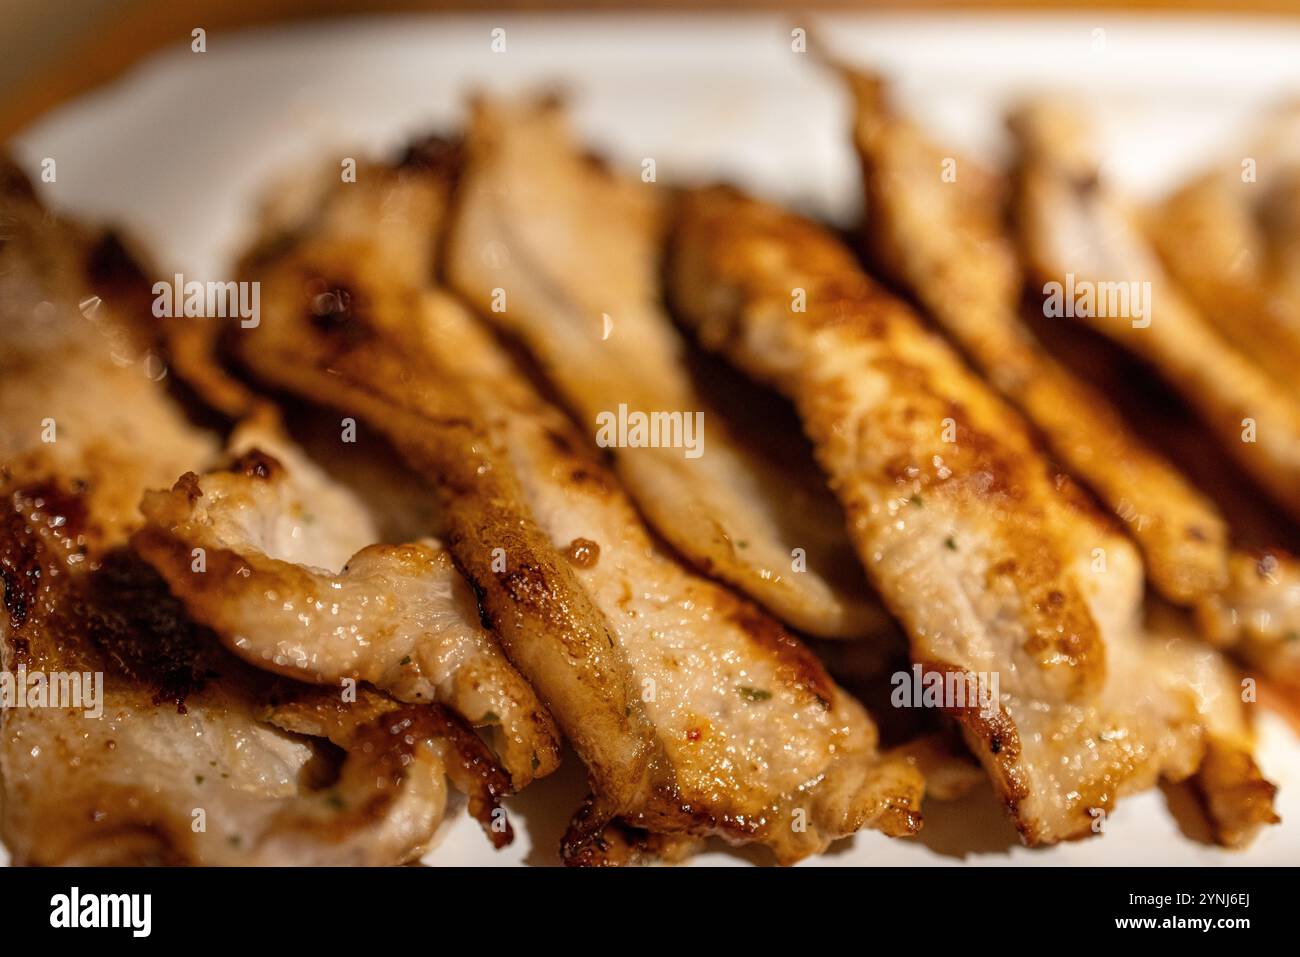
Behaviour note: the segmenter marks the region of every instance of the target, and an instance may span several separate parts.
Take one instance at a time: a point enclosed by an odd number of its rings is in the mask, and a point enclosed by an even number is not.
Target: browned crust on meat
[[[825,383],[816,391],[792,388],[820,461],[843,500],[851,525],[871,507],[836,478],[831,456],[850,443],[870,443],[879,451],[870,459],[876,474],[856,473],[865,483],[892,487],[921,505],[932,496],[948,500],[957,508],[983,509],[994,515],[1015,515],[1015,522],[1004,522],[998,543],[1004,558],[990,568],[989,588],[1005,584],[1024,597],[1033,650],[1043,662],[1065,658],[1073,694],[1084,695],[1097,687],[1104,669],[1104,650],[1087,607],[1061,564],[1061,543],[1043,509],[1045,475],[1025,429],[999,407],[983,411],[982,419],[998,418],[1001,430],[996,437],[975,423],[980,419],[962,402],[949,397],[954,384],[934,382],[931,371],[901,357],[901,351],[885,348],[871,360],[871,367],[890,381],[890,406],[872,424],[870,435],[845,436],[840,430],[852,403],[834,390],[843,383]],[[791,282],[801,283],[811,305],[794,319],[809,338],[825,330],[843,330],[869,341],[890,341],[898,327],[915,323],[908,308],[862,274],[849,254],[812,223],[748,201],[732,190],[721,186],[691,196],[692,241],[699,267],[681,258],[683,274],[705,268],[703,248],[716,258],[711,267],[738,284],[730,295],[750,313],[788,314]],[[729,326],[725,317],[700,332],[708,346],[744,358],[740,309],[735,309]],[[733,216],[743,216],[746,249],[766,249],[782,259],[766,281],[733,247]],[[946,419],[959,424],[960,442],[938,444],[930,433]],[[942,368],[956,377],[970,375],[951,361]],[[927,462],[926,448],[934,449],[934,459]]]
[[[1049,843],[1100,832],[1095,819],[1125,793],[1194,772],[1203,748],[1204,727],[1191,697],[1161,687],[1144,663],[1157,647],[1134,628],[1140,592],[1137,561],[1115,536],[1114,525],[1044,458],[1023,422],[899,301],[866,277],[849,253],[816,225],[722,187],[686,192],[681,203],[668,272],[676,304],[703,344],[791,397],[846,513],[860,556],[883,598],[912,634],[914,658],[967,674],[989,667],[1003,676],[1003,699],[998,709],[950,708],[1028,844]],[[1088,578],[1087,555],[1103,543],[1120,566],[1102,589]],[[1126,697],[1145,677],[1154,680],[1147,708]],[[1105,736],[1116,723],[1128,734]],[[941,424],[954,434],[940,440]]]
[[[1277,787],[1265,778],[1250,753],[1237,745],[1211,738],[1207,743],[1206,754],[1193,782],[1213,827],[1217,842],[1228,847],[1242,847],[1251,841],[1260,828],[1280,822],[1273,805]]]
[[[488,747],[463,720],[437,704],[405,706],[367,688],[361,689],[356,702],[345,702],[335,693],[296,688],[268,706],[265,719],[287,730],[328,737],[340,746],[366,755],[365,771],[375,776],[376,787],[360,805],[345,809],[348,816],[329,821],[325,826],[341,834],[383,817],[402,786],[418,748],[434,742],[445,747],[444,769],[458,790],[468,796],[469,810],[495,848],[506,847],[515,835],[500,801],[514,792],[509,776],[497,763]]]
[[[936,173],[951,151],[928,140],[920,128],[890,109],[888,84],[878,75],[844,67],[841,71],[857,98],[854,137],[863,170],[868,209],[863,228],[873,252],[982,372],[985,378],[1032,420],[1047,446],[1096,492],[1143,550],[1152,584],[1172,601],[1189,606],[1220,590],[1226,582],[1227,530],[1216,506],[1131,430],[1104,396],[1081,382],[1045,352],[1018,314],[1023,277],[1005,220],[1008,183],[962,156],[956,160],[961,173],[955,182],[942,181]]]
[[[593,771],[606,819],[638,804],[647,787],[651,741],[644,729],[641,745],[629,753],[625,748],[628,720],[637,728],[640,705],[621,679],[615,644],[568,562],[561,559],[523,506],[524,497],[468,399],[449,380],[436,394],[402,387],[420,369],[419,349],[395,329],[385,327],[382,335],[341,333],[350,341],[340,344],[338,330],[323,331],[310,322],[308,310],[294,305],[292,314],[266,314],[255,344],[238,352],[256,373],[315,400],[333,405],[382,430],[410,463],[430,478],[448,521],[442,537],[479,601],[483,621],[499,638],[508,657],[529,677]],[[308,256],[290,260],[260,272],[266,287],[302,288],[300,275],[333,277],[332,267]],[[417,296],[396,294],[396,300],[372,313],[352,315],[347,322],[378,332],[372,324],[383,317],[409,315],[420,308]],[[509,557],[503,570],[493,566],[496,548]],[[338,261],[332,251],[326,262]]]
[[[674,863],[682,860],[697,850],[703,843],[702,839],[692,834],[655,832],[632,826],[621,821],[612,821],[593,834],[592,816],[595,803],[589,798],[575,815],[568,830],[561,841],[561,859],[567,867],[618,867],[654,863]]]
[[[316,694],[244,666],[220,650],[213,636],[189,620],[154,570],[127,549],[110,550],[93,564],[67,562],[72,526],[51,520],[51,512],[74,512],[78,496],[65,496],[60,507],[52,510],[48,493],[9,492],[0,522],[0,548],[8,593],[0,665],[44,670],[104,672],[107,715],[131,725],[159,709],[202,714],[257,713],[285,698]],[[0,818],[0,829],[17,862],[36,864],[180,864],[200,861],[188,808],[204,805],[218,795],[203,789],[208,767],[197,768],[193,793],[178,807],[143,781],[135,784],[98,777],[98,764],[114,761],[115,740],[103,741],[93,724],[82,728],[109,750],[108,755],[85,753],[73,723],[62,736],[52,726],[71,720],[52,710],[32,718],[5,715],[6,727],[47,745],[43,759],[76,769],[63,794],[36,792],[25,779],[12,781]],[[275,822],[262,837],[278,842],[307,839],[318,855],[379,823],[406,791],[407,776],[429,770],[411,763],[412,739],[390,720],[370,727],[366,722],[392,704],[371,692],[354,711],[340,704],[336,694],[322,698],[338,711],[328,735],[349,751],[338,787],[357,802],[351,806],[318,801],[310,796],[285,800]],[[501,778],[485,771],[480,792],[491,793]],[[265,847],[249,846],[225,850],[233,857],[258,854]],[[18,778],[17,754],[0,755]],[[182,780],[172,784],[179,793],[191,785]],[[48,771],[41,780],[57,785]],[[295,729],[311,736],[327,732]]]
[[[661,735],[652,721],[626,650],[581,575],[609,569],[611,540],[601,538],[597,561],[589,545],[553,541],[535,510],[575,495],[613,528],[626,527],[633,550],[656,548],[614,477],[484,334],[466,335],[474,321],[429,286],[428,274],[391,263],[392,236],[377,228],[371,237],[343,229],[345,235],[304,233],[274,256],[249,265],[263,285],[263,320],[257,331],[231,333],[232,349],[254,374],[383,432],[411,465],[431,482],[448,522],[439,533],[477,597],[483,621],[498,635],[509,658],[533,683],[589,769],[594,800],[575,820],[564,845],[567,857],[581,860],[614,820],[644,830],[770,843],[787,862],[820,850],[829,839],[869,823],[889,833],[911,833],[919,826],[920,774],[906,762],[890,762],[879,786],[875,776],[874,729],[852,702],[833,685],[813,655],[757,609],[706,580],[687,575],[667,596],[672,602],[706,601],[728,643],[736,637],[777,685],[744,707],[758,707],[780,694],[781,707],[843,715],[827,726],[826,752],[817,754],[817,787],[747,788],[730,780],[739,772],[729,765],[708,776],[710,750],[725,747],[725,737],[700,737],[698,747]],[[348,289],[348,309],[323,323],[310,298],[310,289]],[[441,322],[445,335],[464,336],[463,354],[435,341]],[[787,825],[799,809],[810,815],[807,835]],[[707,654],[709,635],[700,635],[700,649]]]

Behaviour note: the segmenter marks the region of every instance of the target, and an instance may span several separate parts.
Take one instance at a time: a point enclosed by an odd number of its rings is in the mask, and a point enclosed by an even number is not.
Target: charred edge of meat
[[[171,702],[184,714],[186,696],[201,689],[213,675],[200,651],[216,639],[190,620],[156,571],[126,547],[108,552],[95,567],[74,576],[62,567],[61,556],[51,546],[51,540],[73,547],[87,514],[79,495],[64,493],[54,483],[13,492],[0,525],[0,576],[3,580],[5,607],[12,625],[11,646],[26,655],[32,649],[21,632],[33,616],[42,588],[66,589],[49,612],[52,633],[64,635],[70,641],[84,640],[128,675],[154,690],[154,703]]]
[[[80,627],[95,644],[129,676],[154,689],[154,704],[173,703],[179,713],[186,713],[185,700],[218,676],[205,659],[203,649],[215,647],[217,636],[188,618],[180,601],[172,596],[165,581],[152,567],[132,551],[123,548],[107,554],[99,569],[81,578],[74,608],[78,620],[69,627]]]
[[[1210,824],[1216,841],[1225,847],[1239,847],[1248,842],[1260,827],[1278,823],[1281,819],[1273,809],[1277,786],[1265,778],[1249,753],[1211,740],[1208,744],[1201,766],[1189,781],[1203,813]]]
[[[389,716],[404,715],[404,720],[417,720],[431,723],[434,735],[446,741],[453,752],[446,761],[447,773],[456,787],[468,796],[469,812],[480,824],[493,846],[500,849],[513,841],[513,830],[500,803],[503,798],[513,793],[510,777],[499,765],[485,742],[459,717],[437,705],[426,705],[419,709],[408,708]],[[399,734],[403,728],[390,721],[390,733]]]
[[[976,757],[997,767],[1005,799],[1006,811],[1026,841],[1033,842],[1035,837],[1024,829],[1018,812],[1019,804],[1030,795],[1019,769],[1021,745],[1016,725],[1000,707],[996,713],[988,714],[977,704],[962,707],[946,706],[941,709],[944,714],[954,719],[966,733],[967,739]],[[954,665],[936,661],[921,661],[923,673],[937,672],[941,674],[962,673],[972,678],[970,673]]]
[[[618,832],[609,830],[613,826],[606,811],[600,808],[594,795],[589,795],[574,815],[560,843],[560,854],[562,862],[567,866],[592,866],[621,863],[621,855],[611,840]]]
[[[82,550],[80,544],[87,529],[87,511],[79,492],[68,492],[52,481],[29,486],[12,492],[9,497],[10,508],[5,510],[0,549],[0,577],[3,583],[4,603],[14,629],[20,628],[28,619],[43,580],[48,580],[39,532],[42,526],[74,550]]]
[[[578,818],[587,811],[591,804],[589,800],[575,818],[575,823],[562,841],[561,853],[564,864],[570,867],[619,867],[651,862],[671,862],[680,858],[686,851],[700,843],[701,839],[689,834],[652,832],[617,820],[609,822],[594,834],[587,834],[578,823]]]

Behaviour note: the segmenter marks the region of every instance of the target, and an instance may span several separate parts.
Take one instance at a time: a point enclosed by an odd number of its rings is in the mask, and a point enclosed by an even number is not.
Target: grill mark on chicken
[[[1221,514],[1173,466],[1137,439],[1108,401],[1050,358],[1018,316],[1022,279],[1013,246],[1001,224],[1006,183],[965,158],[959,156],[960,179],[944,182],[935,172],[952,152],[929,141],[918,127],[889,109],[887,86],[881,77],[849,69],[842,70],[856,100],[854,139],[861,160],[867,196],[866,235],[870,247],[980,369],[984,377],[1036,425],[1053,453],[1098,494],[1142,548],[1152,584],[1176,604],[1192,605],[1215,594],[1227,584],[1227,531]]]
[[[656,545],[619,486],[561,414],[546,404],[487,333],[446,296],[425,287],[439,219],[402,216],[363,241],[353,231],[307,230],[279,264],[257,263],[264,304],[262,325],[234,342],[243,361],[261,378],[337,408],[382,431],[433,484],[449,521],[444,540],[477,593],[484,615],[514,662],[537,688],[588,767],[594,796],[566,834],[562,856],[571,863],[608,861],[612,821],[657,834],[696,836],[714,833],[734,842],[760,841],[786,863],[822,849],[833,839],[867,826],[902,835],[919,827],[920,774],[910,762],[876,754],[874,728],[862,709],[831,683],[813,656],[766,615],[714,583],[694,575]],[[368,337],[343,353],[311,319],[301,294],[304,276],[331,280],[337,266],[366,287]],[[424,188],[413,180],[376,172],[341,193],[395,206],[393,191]],[[578,538],[599,545],[599,560],[586,565],[566,555]],[[800,811],[807,817],[805,831],[791,826]],[[407,261],[398,265],[391,249],[403,249]],[[645,679],[657,690],[647,699]],[[428,211],[427,198],[411,202]]]
[[[1175,642],[1151,637],[1138,625],[1142,570],[1135,551],[1069,482],[1042,462],[1022,423],[897,301],[875,287],[834,239],[811,223],[717,187],[685,193],[672,246],[669,275],[679,314],[695,327],[702,342],[792,397],[845,509],[864,566],[911,637],[913,659],[939,671],[999,672],[1002,698],[996,712],[967,709],[953,712],[1028,844],[1049,843],[1097,832],[1093,820],[1124,794],[1196,773],[1208,738],[1226,741],[1251,769],[1247,735],[1224,731],[1234,698],[1198,699],[1189,690],[1189,666],[1171,650]],[[1219,783],[1221,801],[1263,825],[1272,810],[1243,809]],[[789,290],[807,290],[807,312],[791,312]],[[938,442],[945,415],[957,425],[956,442]],[[1088,567],[1094,547],[1107,556],[1104,568]]]
[[[601,415],[625,407],[639,413],[701,414],[703,455],[687,458],[683,448],[610,448],[616,473],[654,529],[695,566],[741,590],[796,627],[821,636],[860,637],[887,627],[841,533],[840,518],[820,487],[806,489],[776,461],[742,445],[733,425],[700,392],[687,369],[685,345],[657,300],[657,262],[663,212],[653,186],[618,179],[573,144],[559,102],[509,104],[484,100],[475,104],[446,252],[447,281],[492,324],[522,343],[590,437]],[[794,549],[803,549],[806,568],[792,571]],[[499,288],[507,297],[504,308],[493,300]]]

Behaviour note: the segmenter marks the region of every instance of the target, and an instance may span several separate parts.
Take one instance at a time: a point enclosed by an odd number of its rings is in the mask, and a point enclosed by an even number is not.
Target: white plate
[[[162,266],[194,278],[223,278],[246,235],[250,204],[269,178],[306,159],[365,155],[395,147],[414,132],[459,121],[464,93],[475,88],[512,89],[557,82],[572,90],[578,123],[594,144],[632,171],[653,156],[661,179],[726,178],[843,223],[853,221],[858,191],[843,94],[809,56],[791,51],[790,28],[805,25],[840,53],[881,66],[898,79],[906,105],[959,148],[994,160],[1002,154],[1001,112],[1009,96],[1050,85],[1085,94],[1104,110],[1109,172],[1140,192],[1157,189],[1241,141],[1266,104],[1300,93],[1300,27],[1293,21],[1138,19],[1108,14],[1060,17],[773,17],[529,16],[502,13],[473,16],[349,20],[208,38],[208,53],[190,53],[188,35],[111,87],[62,107],[16,138],[13,149],[29,169],[56,158],[58,177],[44,195],[77,215],[122,221],[147,240]],[[1276,717],[1264,715],[1260,763],[1279,787],[1283,821],[1241,854],[1208,847],[1183,836],[1158,790],[1121,801],[1104,837],[1038,851],[1021,848],[987,792],[953,806],[926,805],[927,827],[918,840],[891,840],[870,832],[844,842],[808,865],[881,864],[1294,864],[1300,861],[1300,746]],[[581,770],[571,758],[567,769],[511,803],[516,844],[496,854],[464,814],[449,819],[429,862],[447,864],[555,863],[559,836],[582,791]],[[743,863],[763,855],[717,851],[695,858],[695,864]],[[490,30],[506,29],[506,52],[491,52]]]

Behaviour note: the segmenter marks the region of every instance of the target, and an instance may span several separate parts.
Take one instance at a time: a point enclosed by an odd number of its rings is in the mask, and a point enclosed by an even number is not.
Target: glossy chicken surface
[[[879,632],[884,615],[875,607],[843,532],[842,518],[822,489],[800,487],[790,469],[744,445],[719,409],[702,394],[687,366],[685,344],[660,305],[658,277],[666,187],[607,171],[579,149],[558,103],[484,101],[477,104],[466,145],[466,167],[459,183],[456,218],[447,238],[448,280],[489,322],[518,337],[585,430],[595,433],[602,415],[625,410],[673,422],[654,438],[664,445],[610,448],[617,474],[654,529],[701,570],[735,586],[793,626],[815,635],[858,638]]]
[[[165,366],[151,361],[129,297],[107,300],[93,290],[131,285],[139,276],[123,264],[117,247],[45,212],[19,180],[12,179],[2,202],[7,234],[0,251],[0,321],[4,322],[0,385],[5,505],[0,547],[5,606],[0,625],[0,667],[11,673],[102,675],[102,696],[96,709],[37,707],[6,709],[0,719],[0,833],[15,862],[39,864],[240,863],[386,864],[418,857],[444,815],[447,775],[468,791],[486,826],[508,783],[476,736],[437,706],[411,708],[362,686],[353,698],[276,679],[228,654],[170,593],[165,582],[127,543],[144,520],[137,506],[145,491],[216,463],[220,441],[188,421],[163,384]],[[509,827],[497,827],[489,836],[507,840]]]
[[[1209,702],[1190,692],[1190,668],[1177,642],[1152,637],[1141,624],[1142,566],[1135,550],[1037,453],[1020,419],[902,304],[874,283],[826,230],[724,188],[690,192],[683,202],[668,273],[679,312],[705,344],[792,397],[847,514],[861,560],[882,596],[909,633],[913,659],[935,670],[998,675],[1001,693],[995,707],[954,709],[955,716],[1028,844],[1048,843],[1092,833],[1122,794],[1196,774],[1210,741],[1221,739]],[[1250,762],[1247,739],[1230,736],[1232,752],[1242,757],[1239,780],[1211,784],[1219,793],[1240,787],[1243,798],[1231,807],[1255,824],[1225,823],[1220,832],[1235,835],[1271,819],[1271,789]],[[1214,707],[1240,707],[1226,668],[1226,682],[1214,697]],[[791,310],[793,289],[805,290],[807,311]]]
[[[1187,802],[1203,812],[1197,840],[1244,848],[1276,820],[1275,787],[1256,762],[1256,681],[1266,706],[1300,688],[1300,474],[1300,399],[1289,376],[1300,252],[1300,159],[1286,114],[1261,144],[1258,190],[1221,164],[1139,211],[1097,172],[1103,149],[1077,113],[1046,102],[1014,114],[1015,168],[980,168],[895,109],[881,77],[837,66],[853,97],[853,138],[866,186],[861,250],[830,227],[726,186],[692,187],[654,167],[589,155],[556,97],[471,98],[463,135],[414,139],[393,159],[301,169],[269,189],[231,277],[260,291],[257,322],[153,314],[150,266],[124,235],[80,225],[45,208],[16,167],[0,160],[0,673],[88,681],[89,697],[0,710],[0,841],[16,864],[389,865],[440,860],[447,818],[464,807],[496,849],[514,839],[505,806],[521,811],[536,860],[583,866],[676,863],[723,843],[744,857],[792,865],[864,830],[921,839],[934,851],[970,822],[933,802],[966,797],[1007,818],[1030,847],[1100,836],[1125,796],[1162,786],[1188,838]],[[1122,314],[1037,315],[1053,285],[1125,289]],[[937,675],[936,699],[898,694]]]
[[[344,193],[349,203],[368,195],[374,209],[419,210],[358,236],[349,217],[338,229],[311,229],[278,256],[247,267],[263,280],[266,312],[258,331],[236,342],[241,358],[262,377],[379,428],[434,485],[449,521],[443,540],[472,583],[486,620],[521,673],[534,685],[588,769],[593,796],[566,836],[564,854],[573,863],[600,863],[615,853],[614,821],[652,835],[719,836],[734,843],[765,843],[781,861],[795,861],[864,826],[904,835],[918,828],[923,779],[911,760],[878,753],[874,725],[859,704],[834,685],[811,652],[753,604],[690,570],[652,538],[627,496],[581,434],[537,393],[485,328],[430,283],[439,221],[427,200],[448,188],[446,165],[374,171],[366,188]],[[321,316],[304,290],[328,290],[347,307]]]
[[[868,200],[864,227],[872,247],[891,267],[891,274],[911,290],[993,386],[1025,415],[1042,435],[1050,450],[1120,518],[1142,550],[1152,583],[1171,601],[1192,605],[1220,591],[1227,582],[1227,530],[1215,505],[1128,427],[1117,409],[1047,354],[1018,315],[1023,281],[1012,236],[1004,226],[1006,183],[974,163],[929,140],[922,130],[890,109],[887,89],[880,77],[846,71],[856,98],[855,143],[861,157]],[[940,175],[945,159],[955,164],[951,178]]]
[[[398,545],[383,545],[363,505],[349,492],[335,485],[273,428],[253,421],[235,433],[230,468],[181,479],[169,492],[150,491],[142,506],[148,524],[134,539],[136,549],[161,572],[193,618],[214,630],[229,650],[255,666],[293,678],[338,688],[344,679],[367,682],[406,704],[447,704],[473,725],[488,728],[517,789],[552,771],[558,763],[558,736],[550,717],[530,687],[506,661],[494,637],[481,625],[472,593],[445,550],[433,539]],[[194,572],[196,548],[203,555],[203,572]]]

